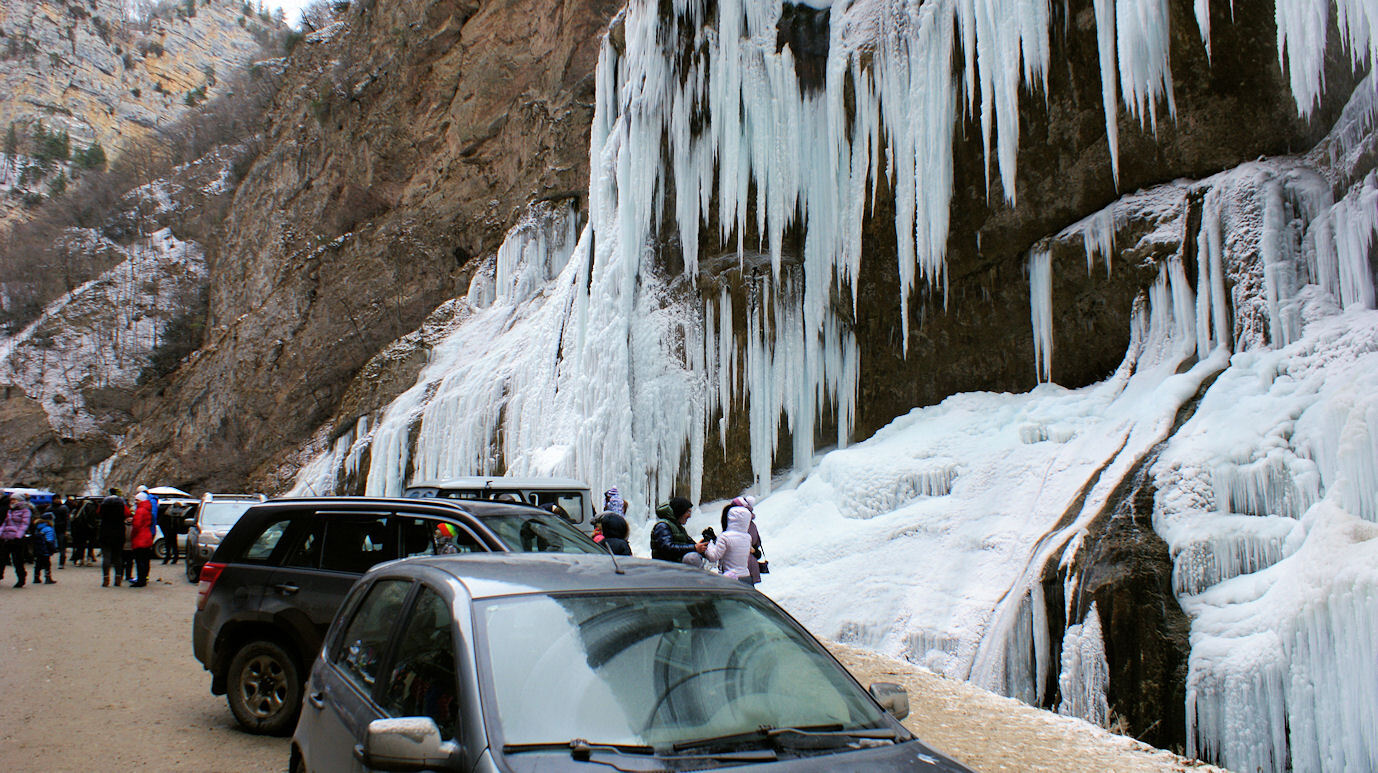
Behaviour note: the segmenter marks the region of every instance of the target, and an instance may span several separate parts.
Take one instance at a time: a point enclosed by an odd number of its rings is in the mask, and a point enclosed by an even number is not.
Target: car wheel
[[[165,541],[163,538],[159,538],[154,543],[153,548],[154,558],[161,559],[165,558],[167,554]]]
[[[236,720],[250,733],[285,735],[294,728],[300,708],[302,687],[296,662],[285,649],[274,641],[252,641],[241,648],[232,659],[227,676],[227,700]]]
[[[189,583],[197,583],[199,580],[199,567],[194,564],[189,554],[184,562],[186,577]]]

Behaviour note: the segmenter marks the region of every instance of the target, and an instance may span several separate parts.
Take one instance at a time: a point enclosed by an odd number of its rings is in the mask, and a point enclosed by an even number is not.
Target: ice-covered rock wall
[[[1338,183],[1332,172],[1368,135],[1371,110],[1344,123],[1354,139],[1328,142],[1331,159],[1260,161],[1197,183],[1183,181],[1129,196],[1053,238],[1082,245],[1085,270],[1113,272],[1132,246],[1155,277],[1135,308],[1125,364],[1102,384],[1071,392],[1047,383],[1027,395],[968,394],[913,412],[855,448],[847,448],[860,357],[853,330],[863,222],[879,188],[893,191],[900,305],[920,283],[944,287],[954,135],[964,110],[978,121],[989,168],[1006,199],[1015,200],[1021,100],[1047,86],[1050,3],[1026,0],[1015,9],[986,0],[843,1],[808,10],[827,15],[827,51],[806,67],[781,39],[782,6],[763,0],[645,2],[632,0],[601,50],[592,139],[588,223],[562,208],[535,208],[476,281],[415,387],[377,416],[362,417],[298,476],[297,491],[323,491],[353,478],[370,493],[394,493],[414,479],[486,472],[571,474],[600,488],[616,484],[641,506],[685,489],[697,496],[707,436],[734,415],[749,417],[750,457],[758,491],[769,494],[781,435],[788,437],[797,475],[758,508],[781,561],[767,588],[823,635],[873,647],[1041,704],[1058,689],[1065,709],[1103,719],[1097,627],[1075,606],[1080,575],[1069,570],[1062,617],[1076,629],[1050,638],[1044,568],[1078,565],[1090,525],[1112,510],[1124,482],[1144,469],[1169,470],[1182,419],[1253,358],[1303,345],[1332,323],[1371,336],[1372,177]],[[1211,652],[1209,600],[1215,590],[1283,565],[1312,539],[1286,522],[1346,497],[1363,500],[1362,468],[1321,431],[1304,454],[1210,455],[1200,474],[1156,482],[1166,503],[1180,487],[1210,503],[1181,530],[1166,507],[1158,522],[1179,564],[1176,582],[1204,645],[1192,655],[1191,739],[1229,764],[1248,762],[1234,688],[1245,671]],[[1119,167],[1115,125],[1121,109],[1150,128],[1173,119],[1165,0],[1094,2],[1109,153]],[[1279,49],[1303,113],[1319,93],[1325,37],[1332,15],[1355,62],[1373,65],[1378,19],[1363,2],[1278,2]],[[1031,315],[1042,381],[1053,373],[1053,277],[1067,268],[1042,244],[1029,257]],[[1295,710],[1294,732],[1318,716],[1282,693],[1281,678],[1243,685],[1272,718]],[[746,297],[697,291],[707,261],[733,261],[751,289]],[[838,450],[816,460],[814,443],[826,416],[835,424]],[[1119,242],[1126,222],[1152,221],[1135,246]],[[1210,46],[1209,2],[1195,3],[1203,45]],[[702,255],[703,234],[732,247],[727,255]],[[659,254],[678,252],[683,274],[667,275]],[[1321,757],[1337,754],[1334,742],[1314,736]],[[1363,594],[1345,598],[1346,610],[1369,603]],[[845,583],[850,604],[832,602]]]

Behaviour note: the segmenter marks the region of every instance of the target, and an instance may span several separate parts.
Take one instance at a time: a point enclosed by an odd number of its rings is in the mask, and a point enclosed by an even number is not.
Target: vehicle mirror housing
[[[364,744],[355,747],[355,756],[368,768],[383,771],[417,771],[446,768],[457,747],[453,742],[443,741],[437,724],[431,717],[406,717],[373,720],[368,726]]]
[[[905,719],[910,713],[908,694],[900,684],[884,682],[870,684],[869,691],[873,698],[889,713],[897,719]]]

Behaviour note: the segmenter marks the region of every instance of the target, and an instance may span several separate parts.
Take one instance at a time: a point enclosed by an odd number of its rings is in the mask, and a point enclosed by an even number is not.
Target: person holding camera
[[[692,541],[684,527],[692,512],[692,503],[684,497],[674,497],[669,502],[658,507],[656,511],[657,520],[651,531],[651,551],[653,559],[684,563],[693,566],[701,565],[703,555],[706,549],[706,543]]]
[[[746,584],[753,585],[749,564],[752,554],[752,539],[749,531],[753,514],[745,502],[738,498],[727,506],[724,513],[724,532],[706,545],[704,559],[718,562],[720,572],[725,576],[734,578]],[[712,530],[705,530],[705,540]]]

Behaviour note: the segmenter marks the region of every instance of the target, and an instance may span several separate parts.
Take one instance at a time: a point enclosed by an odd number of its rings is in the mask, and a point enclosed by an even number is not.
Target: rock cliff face
[[[211,331],[206,352],[163,393],[177,407],[159,412],[191,420],[171,445],[169,426],[155,419],[127,448],[115,471],[174,477],[188,484],[214,486],[281,481],[305,441],[320,426],[338,435],[358,416],[335,414],[351,379],[376,351],[415,328],[439,303],[464,291],[474,257],[492,253],[528,202],[571,198],[583,208],[596,41],[617,7],[610,2],[555,7],[529,0],[513,5],[356,3],[342,23],[310,38],[293,58],[290,83],[279,95],[267,148],[242,187],[226,224],[225,250],[211,257]],[[968,117],[956,149],[946,287],[922,290],[911,308],[907,354],[900,343],[892,200],[883,189],[865,226],[856,331],[862,355],[856,434],[862,438],[897,415],[963,389],[1025,390],[1035,382],[1024,254],[1035,240],[1105,205],[1118,194],[1106,141],[1091,2],[1055,4],[1048,94],[1022,110],[1017,205],[1007,204],[982,147],[978,117]],[[1324,101],[1309,121],[1299,118],[1277,59],[1272,9],[1213,6],[1211,62],[1188,8],[1173,5],[1171,50],[1177,114],[1151,131],[1121,114],[1119,190],[1217,170],[1258,155],[1307,146],[1322,134],[1353,81],[1345,56],[1334,50]],[[1151,281],[1151,272],[1126,265],[1107,282],[1057,273],[1054,347],[1081,355],[1057,359],[1053,378],[1068,387],[1093,382],[1112,371],[1125,350],[1132,298]],[[711,494],[734,490],[750,480],[744,455],[730,453],[703,471]],[[817,26],[800,22],[791,33],[802,51],[816,49]],[[732,252],[709,227],[702,236],[702,258]],[[668,269],[678,269],[672,223],[662,236]],[[711,274],[699,287],[705,298],[719,293]]]
[[[307,38],[292,55],[289,79],[278,95],[264,151],[240,187],[225,225],[224,247],[210,258],[211,281],[208,344],[145,409],[149,417],[130,438],[110,474],[174,480],[191,487],[218,488],[263,485],[337,409],[351,379],[369,359],[466,287],[473,257],[494,251],[505,233],[532,200],[582,199],[588,176],[588,129],[592,114],[593,73],[600,34],[617,8],[612,2],[559,3],[547,0],[487,4],[442,2],[355,3],[342,24]]]
[[[234,73],[265,54],[265,46],[276,46],[283,28],[277,21],[248,13],[247,5],[237,0],[190,0],[158,6],[146,19],[130,18],[124,0],[12,0],[0,8],[0,133],[15,125],[23,146],[41,122],[46,131],[67,133],[74,153],[99,143],[109,159],[160,128],[167,128],[190,106],[218,96]],[[20,216],[16,201],[5,201],[0,221]]]

